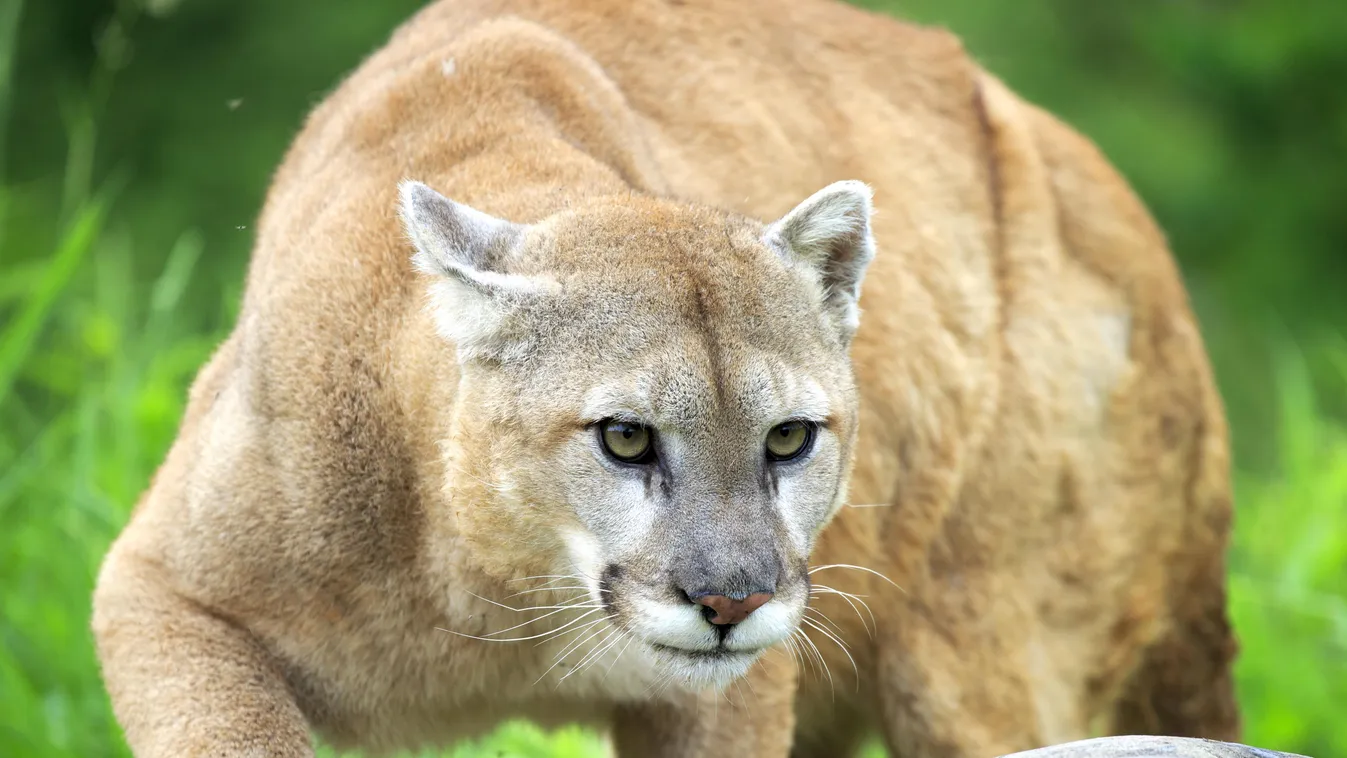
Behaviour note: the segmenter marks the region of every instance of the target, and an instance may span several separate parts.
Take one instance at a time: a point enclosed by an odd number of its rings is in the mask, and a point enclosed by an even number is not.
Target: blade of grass
[[[3,407],[21,367],[29,354],[58,297],[69,283],[102,229],[105,213],[105,204],[96,200],[81,209],[59,245],[44,275],[37,283],[35,289],[6,330],[0,334],[0,407]]]
[[[4,162],[7,154],[7,142],[13,86],[13,76],[14,62],[17,55],[18,29],[23,7],[23,0],[0,0],[0,181],[7,177],[7,168]],[[0,240],[5,237],[8,213],[8,193],[0,193]]]
[[[41,436],[8,466],[0,476],[0,523],[12,523],[8,509],[17,496],[26,480],[51,462],[55,456],[51,451],[60,449],[68,444],[72,429],[67,416],[62,416],[52,421]]]
[[[191,229],[181,235],[171,249],[166,263],[162,272],[153,285],[150,300],[151,310],[157,319],[171,318],[172,313],[178,304],[188,284],[193,270],[203,250],[204,242],[203,237],[199,230]]]

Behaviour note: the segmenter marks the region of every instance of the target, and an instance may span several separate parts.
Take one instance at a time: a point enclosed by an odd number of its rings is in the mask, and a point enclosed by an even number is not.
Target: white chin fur
[[[796,628],[803,613],[803,606],[796,606],[774,599],[764,605],[735,627],[726,640],[726,646],[732,651],[749,652],[764,649],[787,639]]]
[[[626,618],[634,635],[644,643],[657,668],[685,690],[720,690],[745,674],[766,649],[788,638],[799,622],[804,608],[789,601],[772,600],[735,627],[726,638],[724,647],[719,647],[719,636],[706,621],[700,608],[685,604],[673,604],[649,600],[635,596],[630,601],[636,612]]]
[[[672,677],[674,683],[692,691],[713,690],[723,689],[736,679],[745,675],[753,664],[761,656],[762,650],[750,653],[730,652],[717,654],[689,653],[667,648],[653,648],[648,651],[659,669]]]

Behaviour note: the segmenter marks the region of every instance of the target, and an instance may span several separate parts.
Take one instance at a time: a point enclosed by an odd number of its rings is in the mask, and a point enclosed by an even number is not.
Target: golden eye
[[[652,435],[648,427],[638,424],[624,421],[608,420],[600,424],[600,438],[605,449],[613,458],[626,463],[636,463],[647,462],[653,452]]]
[[[766,442],[766,453],[770,461],[785,461],[798,457],[809,449],[814,437],[814,427],[812,423],[804,421],[790,421],[772,428],[768,434]]]

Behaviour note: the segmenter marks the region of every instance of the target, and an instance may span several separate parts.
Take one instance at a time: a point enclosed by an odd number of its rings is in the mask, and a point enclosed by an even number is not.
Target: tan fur
[[[310,728],[334,742],[379,751],[476,735],[509,716],[610,727],[621,755],[841,756],[875,728],[898,756],[980,758],[1111,731],[1238,737],[1229,666],[1235,649],[1224,611],[1224,556],[1230,516],[1226,426],[1194,319],[1164,240],[1130,190],[1086,139],[1018,98],[971,61],[954,38],[825,1],[441,0],[409,22],[313,113],[276,177],[263,212],[240,322],[195,382],[179,437],[100,573],[93,619],[106,686],[137,756],[311,755]],[[583,531],[560,491],[585,484],[559,466],[582,425],[575,398],[596,376],[621,381],[625,365],[587,352],[587,338],[680,366],[710,394],[712,368],[734,373],[755,349],[829,381],[831,474],[849,500],[814,544],[810,566],[856,565],[888,577],[841,567],[815,570],[809,618],[849,645],[849,653],[814,626],[802,660],[778,646],[723,692],[689,692],[641,653],[606,653],[602,664],[560,680],[581,658],[544,675],[567,642],[486,643],[444,631],[488,635],[535,616],[491,605],[551,606],[578,596],[567,589],[508,597],[567,565],[565,535]],[[418,179],[458,202],[536,230],[521,266],[597,292],[624,287],[645,295],[617,307],[633,337],[549,331],[542,344],[575,364],[523,387],[483,368],[463,367],[436,330],[397,210],[398,183]],[[874,188],[876,256],[863,282],[861,326],[850,347],[855,385],[804,287],[770,265],[754,235],[822,186],[857,178]],[[710,346],[689,325],[690,291],[707,292],[702,318],[735,349]],[[564,612],[511,634],[543,634],[572,617]],[[619,637],[602,625],[580,652]],[[867,609],[819,586],[863,596]]]

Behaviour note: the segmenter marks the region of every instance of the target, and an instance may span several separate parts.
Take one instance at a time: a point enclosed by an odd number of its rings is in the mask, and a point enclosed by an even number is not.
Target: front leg
[[[778,646],[768,651],[742,679],[718,693],[707,692],[664,701],[624,706],[618,710],[614,727],[614,741],[620,758],[693,758],[701,756],[722,755],[738,758],[787,758],[790,752],[794,727],[794,700],[798,673],[794,661]]]
[[[196,756],[310,758],[313,754],[307,722],[294,701],[274,660],[248,632],[172,591],[157,566],[114,550],[103,566],[94,600],[93,626],[104,679],[128,743],[137,758],[190,758]]]

